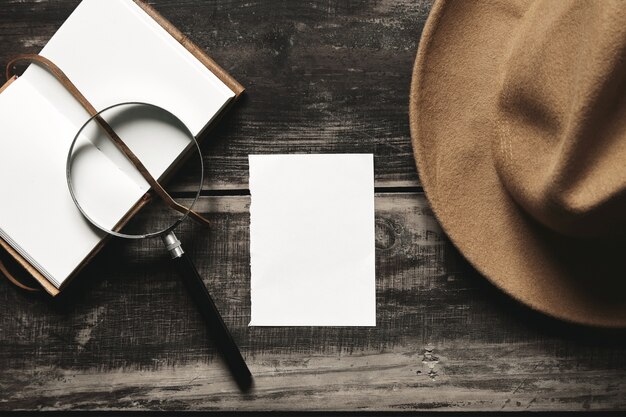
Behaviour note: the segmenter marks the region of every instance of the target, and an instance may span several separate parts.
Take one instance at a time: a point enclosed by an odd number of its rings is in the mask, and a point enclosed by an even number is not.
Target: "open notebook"
[[[69,146],[76,133],[90,116],[53,76],[37,65],[31,65],[24,74],[5,88],[0,97],[0,237],[15,256],[37,271],[33,274],[41,282],[43,278],[53,285],[41,284],[54,295],[101,245],[106,236],[86,222],[71,200],[65,176],[65,165]],[[194,46],[182,38],[181,34],[145,4],[131,0],[84,0],[52,38],[40,53],[60,67],[97,110],[119,102],[135,101],[151,103],[165,108],[180,118],[195,136],[199,136],[229,103],[243,91],[242,87]],[[126,178],[113,160],[94,147],[89,161],[97,166],[103,180],[120,185],[120,199],[111,207],[110,220],[116,224],[137,202],[145,190],[142,184],[135,184],[132,178]],[[164,170],[180,158],[183,147],[158,156]],[[133,150],[139,158],[148,157],[154,160],[150,146]]]

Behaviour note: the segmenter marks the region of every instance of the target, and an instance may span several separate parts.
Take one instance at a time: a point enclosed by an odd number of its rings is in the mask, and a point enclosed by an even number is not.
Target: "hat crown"
[[[548,227],[566,235],[583,236],[624,233],[626,229],[626,3],[618,1],[561,2],[538,0],[527,10],[508,49],[508,56],[504,61],[496,105],[497,134],[492,145],[494,161],[500,179],[513,198],[533,217]]]

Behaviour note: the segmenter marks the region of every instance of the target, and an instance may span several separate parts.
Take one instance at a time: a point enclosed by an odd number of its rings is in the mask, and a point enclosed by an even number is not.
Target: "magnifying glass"
[[[183,249],[173,230],[189,217],[205,223],[205,219],[192,210],[201,193],[204,176],[203,160],[198,142],[182,121],[169,111],[149,103],[129,102],[110,106],[93,115],[80,129],[71,143],[67,159],[66,174],[69,191],[76,206],[89,223],[109,235],[127,239],[161,238],[189,292],[204,317],[209,331],[239,385],[246,388],[251,385],[251,374],[242,356],[194,265]],[[181,164],[185,164],[185,171],[193,180],[193,187],[184,193],[172,193],[168,180],[172,171]],[[183,199],[176,195],[187,195]]]

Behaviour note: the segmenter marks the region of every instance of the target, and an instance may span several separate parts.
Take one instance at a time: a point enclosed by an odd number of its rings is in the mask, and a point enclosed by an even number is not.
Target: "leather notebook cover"
[[[167,20],[149,5],[140,0],[132,0],[145,12],[216,76],[235,94],[234,98],[214,119],[197,139],[202,140],[210,129],[220,120],[222,115],[227,111],[244,91],[244,87],[238,82],[203,51]],[[89,254],[66,282],[58,289],[11,246],[0,237],[0,246],[12,258],[52,296],[58,295],[63,288],[102,248],[108,240],[108,236]],[[149,201],[150,196],[146,195],[141,201],[130,210],[121,222],[125,223]],[[17,77],[12,77],[0,89],[1,94]],[[172,173],[176,171],[177,166],[173,168]]]

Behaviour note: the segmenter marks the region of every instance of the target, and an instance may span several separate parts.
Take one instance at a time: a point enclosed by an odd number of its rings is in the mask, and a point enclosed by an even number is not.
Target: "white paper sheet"
[[[373,156],[369,154],[327,154],[323,155],[249,155],[251,202],[251,326],[376,326],[375,273],[374,193]]]

